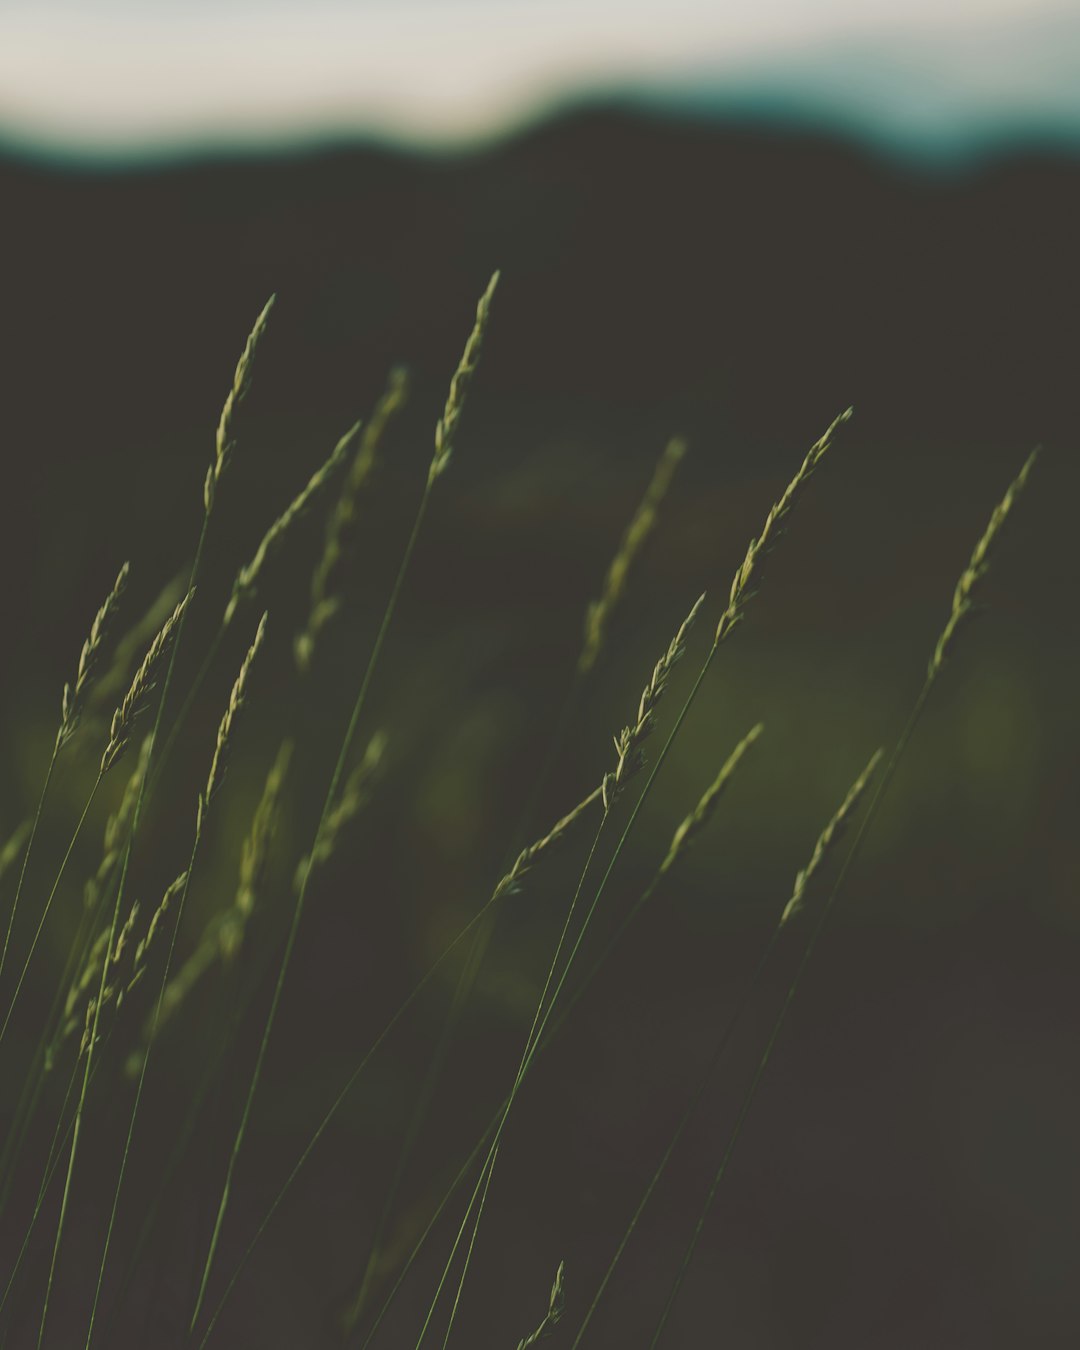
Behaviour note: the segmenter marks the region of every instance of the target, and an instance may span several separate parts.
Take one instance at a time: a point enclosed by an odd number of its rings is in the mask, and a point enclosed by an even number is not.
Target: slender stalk
[[[594,836],[583,868],[580,874],[545,980],[511,1091],[479,1179],[468,1204],[441,1275],[416,1344],[419,1350],[430,1324],[470,1217],[473,1205],[480,1196],[478,1210],[446,1333],[448,1339],[459,1304],[464,1282],[501,1137],[541,1024],[549,990],[569,933],[576,907],[608,819],[609,811],[605,810]]]
[[[205,1298],[206,1290],[227,1207],[237,1160],[245,1137],[257,1088],[303,911],[312,866],[310,858],[298,890],[291,923],[239,1124],[234,1138],[190,1326],[193,1333]],[[333,806],[374,672],[400,596],[426,513],[434,480],[430,477],[425,486],[413,525],[344,736],[316,830],[313,850]]]
[[[571,1350],[577,1350],[646,1207],[662,1177],[681,1138],[700,1105],[702,1100],[750,1001],[760,982],[779,937],[781,927],[779,923],[773,930],[768,943],[750,979],[743,997],[731,1015],[711,1055],[704,1073],[637,1205],[586,1313],[584,1320],[571,1346]]]
[[[85,1341],[86,1350],[91,1346],[104,1275],[137,1118],[148,1064],[154,1042],[153,1034],[157,1027],[182,916],[201,837],[197,829],[183,885],[178,900],[163,976],[154,1009],[151,1036],[143,1053],[117,1180],[106,1230]]]
[[[567,975],[599,899],[598,893],[580,929],[573,951],[565,966],[556,991],[548,1002],[548,993],[562,954],[580,895],[604,825],[616,800],[630,781],[645,766],[643,744],[653,732],[657,707],[666,690],[673,669],[684,653],[686,639],[706,598],[702,595],[694,605],[665,652],[655,666],[641,697],[635,723],[624,728],[615,739],[617,762],[615,771],[605,774],[602,793],[604,813],[584,868],[579,878],[534,1017],[510,1095],[510,1102],[497,1131],[480,1177],[469,1201],[417,1343],[418,1350],[428,1327],[475,1204],[477,1211],[444,1341],[448,1340],[458,1309],[504,1128],[540,1033]]]
[[[84,962],[93,938],[92,923],[104,899],[104,893],[97,893],[89,907],[84,907],[74,939],[69,948],[63,972],[58,982],[51,1006],[42,1026],[12,1127],[9,1131],[0,1160],[0,1175],[5,1175],[4,1187],[0,1195],[0,1211],[5,1203],[11,1179],[10,1173],[32,1122],[46,1074],[51,1065],[51,1058],[57,1045],[60,1028],[58,1017],[75,970]],[[25,1114],[22,1107],[28,1102]]]
[[[759,536],[752,539],[731,584],[728,602],[719,620],[712,646],[692,691],[637,802],[584,922],[552,999],[553,1004],[569,971],[615,862],[638,813],[647,798],[658,771],[720,645],[727,640],[744,618],[745,608],[760,586],[767,562],[784,530],[789,517],[816,469],[830,447],[834,432],[852,416],[849,408],[833,421],[822,437],[811,447],[791,482],[769,511]],[[612,777],[616,786],[629,760],[637,761],[639,753],[628,738],[631,734],[628,728],[621,739],[619,772]],[[485,1171],[493,1168],[501,1134],[501,1126],[490,1149]],[[484,1183],[474,1228],[478,1226],[490,1181],[489,1177]],[[461,1279],[463,1283],[468,1267],[468,1256]],[[524,1059],[519,1081],[528,1065]],[[479,1182],[473,1199],[481,1189]],[[516,1087],[511,1093],[511,1104],[516,1091]],[[458,1244],[456,1239],[451,1259]]]
[[[87,798],[42,911],[34,937],[19,976],[0,1030],[0,1043],[6,1033],[28,970],[49,912],[87,817],[102,781],[104,774],[99,772]]]
[[[533,865],[538,855],[562,837],[568,827],[601,796],[602,789],[598,787],[585,798],[544,837],[522,853],[509,873],[501,879],[489,898],[436,959],[384,1027],[337,1094],[273,1201],[228,1283],[200,1343],[205,1345],[227,1300],[255,1246],[336,1114],[371,1060],[399,1022],[452,953],[472,933],[494,906],[511,894],[520,879]]]
[[[450,1043],[481,967],[499,918],[497,910],[477,930],[437,1044],[419,1093],[412,1117],[406,1130],[400,1156],[371,1240],[358,1291],[342,1317],[343,1331],[347,1334],[355,1328],[367,1299],[368,1290],[376,1268],[385,1230],[394,1211],[409,1160],[425,1119],[448,1054]],[[503,866],[505,870],[528,835],[536,805],[558,759],[579,704],[587,675],[579,663],[576,667],[553,734],[549,739],[540,771],[534,778]]]
[[[151,791],[156,787],[171,757],[172,752],[196,701],[215,662],[226,632],[225,626],[221,625],[217,629],[197,672],[173,721],[156,764],[151,786]]]
[[[70,1197],[83,1116],[93,1063],[102,1001],[109,964],[107,959],[102,962],[102,970],[90,1033],[86,1060],[72,1132],[68,1163],[37,1338],[38,1350],[44,1341],[49,1306]],[[156,743],[162,722],[189,607],[185,600],[177,609],[175,631],[170,646],[151,736],[151,747],[146,771],[141,782],[123,858],[110,924],[107,952],[112,952],[133,847],[140,822],[153,756],[153,747]],[[199,575],[211,514],[213,495],[207,488],[205,508],[187,593],[189,599]]]
[[[62,1146],[61,1129],[76,1081],[78,1064],[73,1065],[47,1155],[46,1168],[40,1183],[33,1211],[19,1251],[0,1299],[0,1311],[5,1306],[24,1258],[49,1185],[59,1162],[59,1150]]]
[[[96,665],[112,618],[126,586],[129,568],[126,562],[121,568],[112,588],[97,612],[81,651],[74,685],[64,684],[61,722],[55,737],[48,767],[35,812],[23,859],[0,958],[0,976],[5,964],[17,910],[30,856],[59,753],[76,733],[92,684]]]
[[[48,1071],[50,1052],[55,1041],[57,1018],[75,969],[85,958],[90,943],[92,915],[96,913],[96,909],[84,909],[74,940],[69,948],[64,968],[49,1010],[41,1029],[0,1159],[0,1176],[4,1177],[0,1197],[0,1213],[6,1204],[13,1178],[15,1164],[34,1117]]]
[[[192,1332],[198,1322],[225,1214],[237,1159],[242,1145],[301,918],[319,836],[332,809],[365,699],[403,587],[435,484],[451,463],[468,389],[474,377],[487,326],[492,298],[500,276],[495,272],[478,302],[474,324],[453,377],[443,413],[435,428],[434,451],[414,522],[357,696],[323,806],[312,849],[299,886],[292,921],[237,1132],[233,1142],[222,1191],[190,1325]]]
[[[16,914],[29,860],[59,753],[60,743],[58,738],[53,745],[47,770],[36,808],[28,840],[24,849],[20,870],[0,957],[0,977],[2,975],[8,952]]]
[[[682,850],[692,841],[707,822],[742,756],[763,730],[759,725],[740,743],[695,809],[677,830],[668,853],[654,877],[623,916],[612,935],[580,983],[562,1005],[553,1025],[546,1029],[538,1040],[537,1053],[541,1053],[565,1024],[574,1008],[612,954],[636,916],[652,898]],[[404,1264],[391,1292],[370,1329],[363,1347],[368,1345],[433,1227],[488,1138],[498,1126],[508,1101],[508,1096],[497,1109],[488,1126],[438,1205],[432,1218]]]
[[[204,1067],[198,1083],[188,1102],[183,1121],[176,1135],[168,1159],[156,1178],[157,1183],[153,1198],[144,1208],[141,1225],[114,1299],[109,1323],[104,1334],[107,1344],[113,1344],[112,1330],[157,1222],[163,1202],[193,1134],[197,1120],[214,1081],[230,1047],[232,1038],[248,1006],[247,996],[237,999],[225,1030],[225,1006],[222,1000],[219,1015],[212,1018],[213,1024],[222,1030],[215,1037],[212,1051]],[[255,988],[259,981],[251,981],[251,989]]]
[[[148,692],[147,683],[151,678],[150,662],[165,656],[165,672],[152,730],[146,770],[142,776],[123,857],[109,931],[109,939],[91,1025],[86,1062],[72,1132],[66,1176],[37,1338],[38,1350],[44,1339],[50,1301],[69,1202],[85,1103],[92,1070],[104,989],[109,967],[108,953],[112,951],[133,847],[141,820],[156,742],[160,733],[192,595],[199,577],[218,487],[235,449],[237,411],[250,390],[255,353],[276,297],[272,296],[256,320],[234,372],[216,429],[214,458],[204,478],[202,522],[185,596],[154,640],[122,703],[114,713],[110,738],[101,762],[103,773],[120,755],[136,714],[139,698]],[[169,639],[167,657],[159,645]]]
[[[693,1095],[663,1154],[627,1227],[588,1310],[584,1321],[573,1344],[572,1350],[579,1345],[647,1204],[660,1180],[680,1139],[704,1096],[713,1075],[747,1006],[755,992],[784,926],[801,907],[809,882],[838,840],[861,799],[880,758],[879,751],[849,792],[841,807],[819,838],[810,862],[797,876],[793,893],[775,925],[767,945],[737,1007],[731,1015]],[[671,850],[661,867],[662,876],[680,850],[705,823],[715,808],[716,799],[734,762],[759,731],[759,726],[741,745],[720,776],[676,833]]]
[[[731,776],[745,752],[763,730],[758,725],[738,745],[694,811],[678,828],[667,855],[651,881],[621,918],[615,930],[578,985],[563,1002],[552,1025],[545,1019],[544,1028],[537,1044],[536,1054],[542,1053],[566,1023],[573,1010],[612,955],[641,909],[651,900],[680,854],[693,840],[710,817]],[[497,1128],[509,1100],[509,1094],[496,1110],[484,1132],[438,1204],[431,1219],[407,1258],[390,1293],[370,1328],[361,1348],[366,1350],[432,1229],[478,1156],[482,1147]]]
[[[158,916],[163,916],[175,891],[179,890],[171,935],[153,1014],[149,1037],[141,1058],[138,1080],[103,1248],[86,1338],[86,1350],[90,1348],[106,1264],[147,1070],[163,1006],[178,935],[202,836],[207,813],[224,777],[235,720],[244,706],[251,669],[264,638],[267,617],[265,612],[231,691],[226,710],[220,722],[213,756],[205,788],[198,797],[195,830],[188,867],[167,890],[144,938],[144,943],[150,943]],[[138,967],[139,951],[134,961]]]
[[[979,611],[979,600],[1002,529],[1026,485],[1039,450],[1031,452],[994,511],[955,587],[950,614],[930,659],[922,687],[900,737],[889,758],[851,846],[807,943],[739,1112],[718,1169],[703,1206],[652,1339],[650,1350],[658,1345],[693,1258],[703,1227],[748,1113],[805,970],[879,806],[922,715],[932,689],[949,661],[957,636]],[[782,918],[781,923],[798,907],[810,873],[819,857],[817,849],[809,867],[797,877],[796,890]]]
[[[719,647],[719,640],[715,638],[703,664],[634,806],[579,930],[575,941],[546,1007],[536,1026],[535,1036],[526,1048],[509,1101],[485,1164],[485,1174],[493,1170],[502,1132],[518,1091],[535,1055],[536,1042],[543,1032],[572,968],[596,909],[628,837],[680,729],[695,700]],[[466,1218],[447,1263],[447,1270],[455,1253],[472,1205],[481,1191],[479,1181],[466,1211]],[[482,1215],[483,1201],[481,1197],[474,1226],[474,1237]],[[490,1178],[484,1175],[483,1196],[487,1194]],[[468,1265],[460,1277],[463,1283]]]
[[[347,1334],[355,1327],[367,1298],[369,1286],[375,1270],[386,1228],[394,1211],[407,1167],[424,1122],[449,1051],[451,1039],[483,958],[498,915],[491,914],[485,923],[477,927],[435,1050],[422,1083],[404,1138],[394,1173],[375,1226],[358,1291],[342,1319],[342,1329]]]
[[[750,1085],[744,1097],[718,1169],[706,1197],[650,1344],[650,1350],[656,1350],[690,1266],[708,1214],[731,1157],[745,1121],[804,973],[849,871],[859,852],[863,841],[923,712],[934,678],[932,672],[926,678],[903,731],[886,764],[851,845],[804,949],[802,957],[787,991]],[[780,920],[774,939],[794,911],[790,901]],[[796,884],[796,897],[800,897],[807,876],[801,873]]]

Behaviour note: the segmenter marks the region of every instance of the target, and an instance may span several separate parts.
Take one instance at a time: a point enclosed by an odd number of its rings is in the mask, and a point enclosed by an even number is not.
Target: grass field
[[[399,367],[407,330],[380,357],[386,383],[326,432],[325,375],[288,383],[289,330],[305,313],[285,289],[240,331],[200,448],[140,422],[149,451],[76,464],[55,505],[16,526],[26,570],[10,559],[11,609],[0,876],[1,1335],[5,1346],[492,1345],[696,1346],[1058,1344],[1070,1307],[1072,973],[1075,963],[1075,627],[1065,576],[1073,465],[1056,446],[950,452],[933,425],[903,449],[866,443],[858,409],[831,408],[797,440],[733,452],[707,408],[661,431],[644,387],[612,413],[582,404],[537,434],[511,420],[533,401],[498,364],[523,302],[510,266],[437,323],[456,332],[445,369]],[[297,406],[309,395],[311,432],[298,433]]]

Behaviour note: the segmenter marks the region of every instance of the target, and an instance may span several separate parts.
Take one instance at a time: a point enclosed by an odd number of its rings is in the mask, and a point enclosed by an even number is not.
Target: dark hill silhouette
[[[543,423],[574,405],[732,430],[752,446],[800,438],[835,407],[854,401],[870,440],[1008,444],[1069,439],[1074,427],[1073,373],[1079,296],[1080,161],[1015,155],[960,176],[922,174],[818,137],[735,131],[596,108],[565,115],[492,149],[442,160],[357,146],[134,170],[60,170],[13,160],[2,163],[4,441],[43,450],[68,440],[142,438],[168,408],[172,433],[204,430],[241,334],[269,291],[281,292],[276,360],[308,407],[322,396],[328,417],[377,387],[389,357],[405,358],[440,381],[474,297],[493,265],[504,269],[507,297],[486,372],[490,399],[534,402]]]

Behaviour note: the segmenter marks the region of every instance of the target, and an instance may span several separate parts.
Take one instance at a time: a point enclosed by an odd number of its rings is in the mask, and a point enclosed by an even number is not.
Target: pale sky
[[[0,135],[62,147],[109,150],[226,141],[293,139],[330,132],[371,132],[427,142],[458,141],[516,124],[564,98],[629,85],[668,86],[690,76],[737,80],[750,72],[826,63],[833,49],[903,50],[916,78],[935,79],[952,98],[974,86],[986,102],[1046,101],[1044,57],[1054,56],[1054,39],[1014,42],[1014,31],[1039,33],[1038,19],[1062,10],[1046,0],[818,0],[408,0],[0,0]],[[1076,43],[1057,78],[1071,87],[1080,83]],[[873,82],[861,95],[874,101]]]

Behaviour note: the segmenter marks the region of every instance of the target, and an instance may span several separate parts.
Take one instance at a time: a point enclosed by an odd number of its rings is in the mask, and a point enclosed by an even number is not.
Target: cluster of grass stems
[[[435,434],[429,469],[338,744],[314,834],[292,867],[291,918],[280,950],[253,947],[247,926],[266,899],[269,855],[292,757],[292,738],[283,736],[243,843],[236,893],[192,940],[180,940],[183,916],[246,702],[259,696],[260,653],[274,618],[255,618],[269,560],[288,545],[296,521],[329,497],[324,545],[312,576],[308,617],[291,641],[301,690],[315,677],[315,654],[329,624],[344,621],[342,582],[365,512],[373,509],[386,434],[409,396],[407,375],[396,369],[369,420],[347,429],[328,458],[268,528],[251,561],[240,570],[201,666],[181,699],[170,698],[188,615],[199,603],[204,555],[234,455],[245,451],[241,411],[255,379],[274,300],[258,316],[235,372],[217,427],[190,574],[170,582],[149,614],[116,636],[129,570],[126,562],[92,622],[71,682],[62,687],[59,724],[34,810],[0,849],[0,881],[8,886],[0,961],[0,1055],[28,973],[42,962],[39,941],[104,778],[125,768],[128,780],[106,827],[101,865],[86,884],[74,939],[0,1148],[0,1201],[6,1225],[23,1233],[15,1262],[0,1278],[0,1336],[10,1345],[12,1296],[38,1301],[33,1344],[47,1344],[77,1174],[89,1165],[80,1148],[87,1113],[102,1109],[114,1061],[132,1082],[120,1158],[94,1261],[94,1287],[81,1338],[86,1347],[107,1343],[230,1039],[259,981],[269,976],[273,989],[228,1145],[221,1151],[214,1213],[200,1240],[197,1287],[182,1330],[187,1343],[201,1347],[214,1340],[222,1312],[280,1206],[370,1062],[445,963],[462,948],[465,961],[400,1149],[389,1165],[390,1185],[340,1318],[344,1341],[364,1348],[377,1342],[387,1314],[445,1213],[457,1204],[457,1222],[433,1289],[416,1291],[416,1347],[452,1338],[508,1123],[536,1058],[547,1050],[636,917],[657,893],[677,887],[680,861],[713,821],[743,760],[764,737],[755,725],[729,753],[597,957],[571,981],[613,870],[719,654],[747,617],[791,516],[850,419],[845,411],[812,446],[749,545],[711,628],[711,639],[661,736],[661,708],[677,684],[693,631],[705,623],[708,601],[698,598],[646,675],[639,704],[589,788],[552,826],[536,828],[534,807],[560,755],[585,688],[607,651],[612,618],[624,599],[687,448],[678,438],[668,444],[585,618],[582,649],[503,866],[487,897],[380,1029],[361,1037],[356,1064],[316,1126],[232,1270],[221,1269],[219,1247],[309,893],[340,838],[378,790],[388,739],[379,729],[361,734],[367,702],[425,520],[459,451],[463,415],[492,317],[497,272],[483,292]],[[717,1163],[668,1295],[640,1343],[660,1345],[760,1081],[816,945],[918,722],[980,601],[996,541],[1031,472],[1033,453],[1001,500],[959,580],[909,719],[895,742],[875,750],[822,831],[779,909],[767,943],[642,1191],[596,1290],[567,1299],[561,1263],[540,1321],[518,1343],[519,1350],[559,1335],[575,1350],[584,1341],[645,1209],[710,1085],[784,932],[802,952]],[[585,837],[582,866],[570,895],[515,1070],[488,1125],[460,1166],[377,1307],[375,1289],[385,1285],[384,1248],[409,1160],[503,904],[529,888],[534,870],[576,835]],[[181,1018],[208,970],[233,962],[243,949],[252,975],[207,1057],[202,1082],[172,1140],[143,1142],[160,1153],[160,1186],[145,1202],[143,1221],[108,1309],[102,1299],[118,1213],[136,1200],[124,1191],[129,1158],[139,1134],[142,1093],[165,1023]],[[203,787],[191,802],[167,804],[190,819],[190,845],[157,904],[144,910],[129,895],[130,866],[161,775],[232,626],[247,630],[250,642],[221,715]],[[69,755],[97,756],[91,787],[56,868],[31,868],[38,830]],[[32,1211],[12,1214],[12,1182],[33,1131],[51,1139]],[[67,1089],[55,1120],[38,1118],[47,1079],[67,1074]],[[37,1231],[50,1192],[56,1212],[51,1234]],[[43,1276],[24,1259],[36,1242],[47,1255]],[[106,1063],[102,1051],[115,1040],[122,1052]]]

